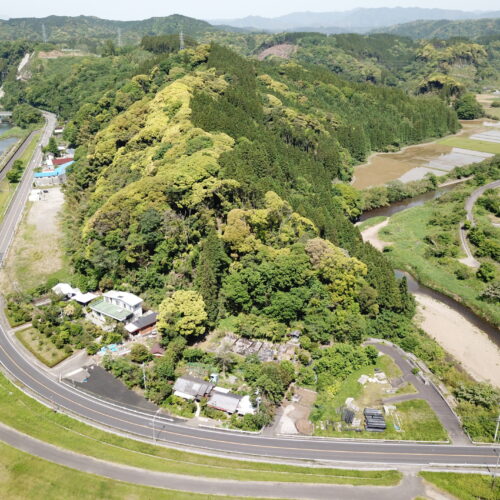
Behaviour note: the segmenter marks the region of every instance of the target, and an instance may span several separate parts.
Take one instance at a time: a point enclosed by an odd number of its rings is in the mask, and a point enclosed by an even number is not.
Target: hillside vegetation
[[[378,29],[375,31],[402,36],[406,36],[416,39],[445,39],[457,37],[463,37],[473,39],[496,36],[500,36],[500,18],[468,20],[449,20],[445,19],[435,20],[419,20]]]

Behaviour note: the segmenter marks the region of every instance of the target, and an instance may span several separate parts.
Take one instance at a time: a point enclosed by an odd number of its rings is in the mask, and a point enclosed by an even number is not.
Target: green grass
[[[63,350],[59,349],[45,336],[41,334],[34,328],[26,328],[16,332],[16,337],[23,345],[27,349],[40,361],[49,367],[53,367],[68,357],[71,353],[67,353]]]
[[[311,468],[295,466],[240,461],[200,455],[153,445],[115,435],[90,426],[62,414],[52,411],[24,394],[0,374],[0,421],[22,432],[65,449],[104,460],[156,471],[207,477],[240,480],[275,481],[364,485],[393,485],[399,482],[401,475],[396,471],[363,471],[321,468]]]
[[[472,272],[470,278],[463,280],[458,279],[454,273],[459,268],[468,269],[456,259],[450,258],[439,260],[435,258],[429,258],[426,254],[427,244],[423,241],[429,230],[427,224],[433,215],[437,203],[434,201],[423,205],[406,210],[392,216],[388,225],[379,232],[379,238],[385,241],[393,243],[391,251],[387,255],[395,267],[409,272],[421,283],[456,299],[462,302],[479,315],[496,324],[500,324],[500,308],[493,304],[480,300],[479,297],[486,285],[476,278]],[[455,204],[439,204],[439,211],[446,215],[455,209]],[[457,224],[456,237],[458,241],[458,226]]]
[[[353,430],[333,431],[335,430],[318,431],[317,435],[336,437],[348,437],[362,439],[410,440],[413,441],[438,441],[447,442],[449,439],[446,431],[433,411],[425,400],[416,399],[393,404],[396,408],[397,419],[393,414],[386,416],[387,429],[383,432],[372,432],[364,431],[358,432]],[[400,427],[400,431],[396,430],[395,423]]]
[[[41,135],[41,132],[38,132],[38,133],[34,135],[29,145],[20,157],[19,159],[23,162],[25,168],[27,164],[31,159],[34,153]]]
[[[426,480],[449,493],[450,493],[460,500],[498,500],[500,497],[500,478],[497,477],[495,487],[492,489],[492,479],[490,475],[450,473],[423,471],[419,474]]]
[[[476,140],[463,137],[449,137],[436,141],[440,144],[446,145],[451,147],[455,147],[477,151],[495,154],[500,154],[500,144],[491,142],[485,141]]]
[[[375,225],[380,223],[387,219],[387,217],[385,216],[377,216],[368,219],[364,221],[357,225],[358,228],[360,232],[364,231],[364,230],[374,226]]]
[[[88,500],[100,499],[113,500],[131,499],[138,500],[207,500],[219,498],[235,499],[240,497],[216,496],[181,492],[137,485],[113,480],[65,467],[25,453],[0,442],[0,489],[2,493],[2,498],[7,499],[40,500],[38,499],[65,500],[69,499]]]
[[[10,183],[7,179],[3,179],[0,183],[0,223],[3,218],[11,200],[16,189],[16,185]]]
[[[30,129],[23,129],[17,126],[15,126],[5,131],[4,133],[0,134],[0,139],[4,139],[14,137],[23,138],[32,130]]]

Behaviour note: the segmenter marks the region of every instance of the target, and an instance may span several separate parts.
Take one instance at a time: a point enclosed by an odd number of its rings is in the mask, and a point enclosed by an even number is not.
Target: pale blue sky
[[[443,0],[438,1],[432,0],[351,0],[347,1],[311,0],[280,0],[276,1],[264,0],[241,1],[235,0],[180,0],[176,2],[169,0],[15,0],[4,0],[0,6],[0,17],[43,17],[50,14],[65,15],[92,15],[109,19],[143,19],[154,16],[166,16],[174,13],[178,13],[201,19],[230,18],[258,15],[269,17],[305,10],[317,12],[349,10],[356,7],[392,7],[397,6],[457,9],[466,10],[500,10],[498,0]]]

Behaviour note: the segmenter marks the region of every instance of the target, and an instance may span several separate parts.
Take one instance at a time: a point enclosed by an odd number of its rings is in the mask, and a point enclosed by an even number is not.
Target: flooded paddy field
[[[493,130],[493,138],[500,129],[496,127],[496,123],[484,119],[462,122],[462,129],[458,134],[439,140],[428,143],[405,147],[397,153],[376,153],[370,156],[367,163],[355,167],[353,184],[356,188],[361,189],[377,185],[381,185],[393,180],[399,180],[406,182],[423,178],[428,173],[432,173],[438,176],[444,175],[457,166],[462,166],[480,162],[496,153],[495,148],[500,145],[495,142],[486,142],[490,147],[483,147],[484,141],[474,140],[471,136],[490,136]],[[451,144],[446,143],[452,139]]]

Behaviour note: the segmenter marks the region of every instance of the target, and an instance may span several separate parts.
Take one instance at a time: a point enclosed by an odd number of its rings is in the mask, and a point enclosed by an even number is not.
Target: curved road
[[[486,190],[500,187],[500,180],[495,181],[480,187],[473,191],[465,203],[466,215],[467,220],[473,225],[475,225],[473,214],[473,208],[476,202],[479,198]],[[461,262],[473,268],[479,268],[480,264],[474,257],[467,240],[467,231],[461,227],[459,231],[460,237],[461,245],[467,257],[465,259],[461,259]]]
[[[53,378],[34,364],[21,353],[13,343],[3,315],[0,315],[0,363],[5,371],[31,392],[49,405],[67,413],[116,431],[151,439],[154,428],[156,432],[155,439],[159,442],[190,448],[209,450],[234,456],[239,454],[278,458],[380,464],[419,464],[495,465],[496,455],[491,447],[481,448],[470,446],[459,446],[371,442],[340,441],[316,438],[276,438],[187,427],[160,416],[155,418],[153,427],[153,413],[128,409],[77,390]],[[37,150],[8,212],[9,216],[0,227],[0,252],[4,252],[11,240],[20,218],[31,186],[31,174],[40,154]],[[55,122],[54,115],[46,114],[47,121],[42,142],[48,140]]]

